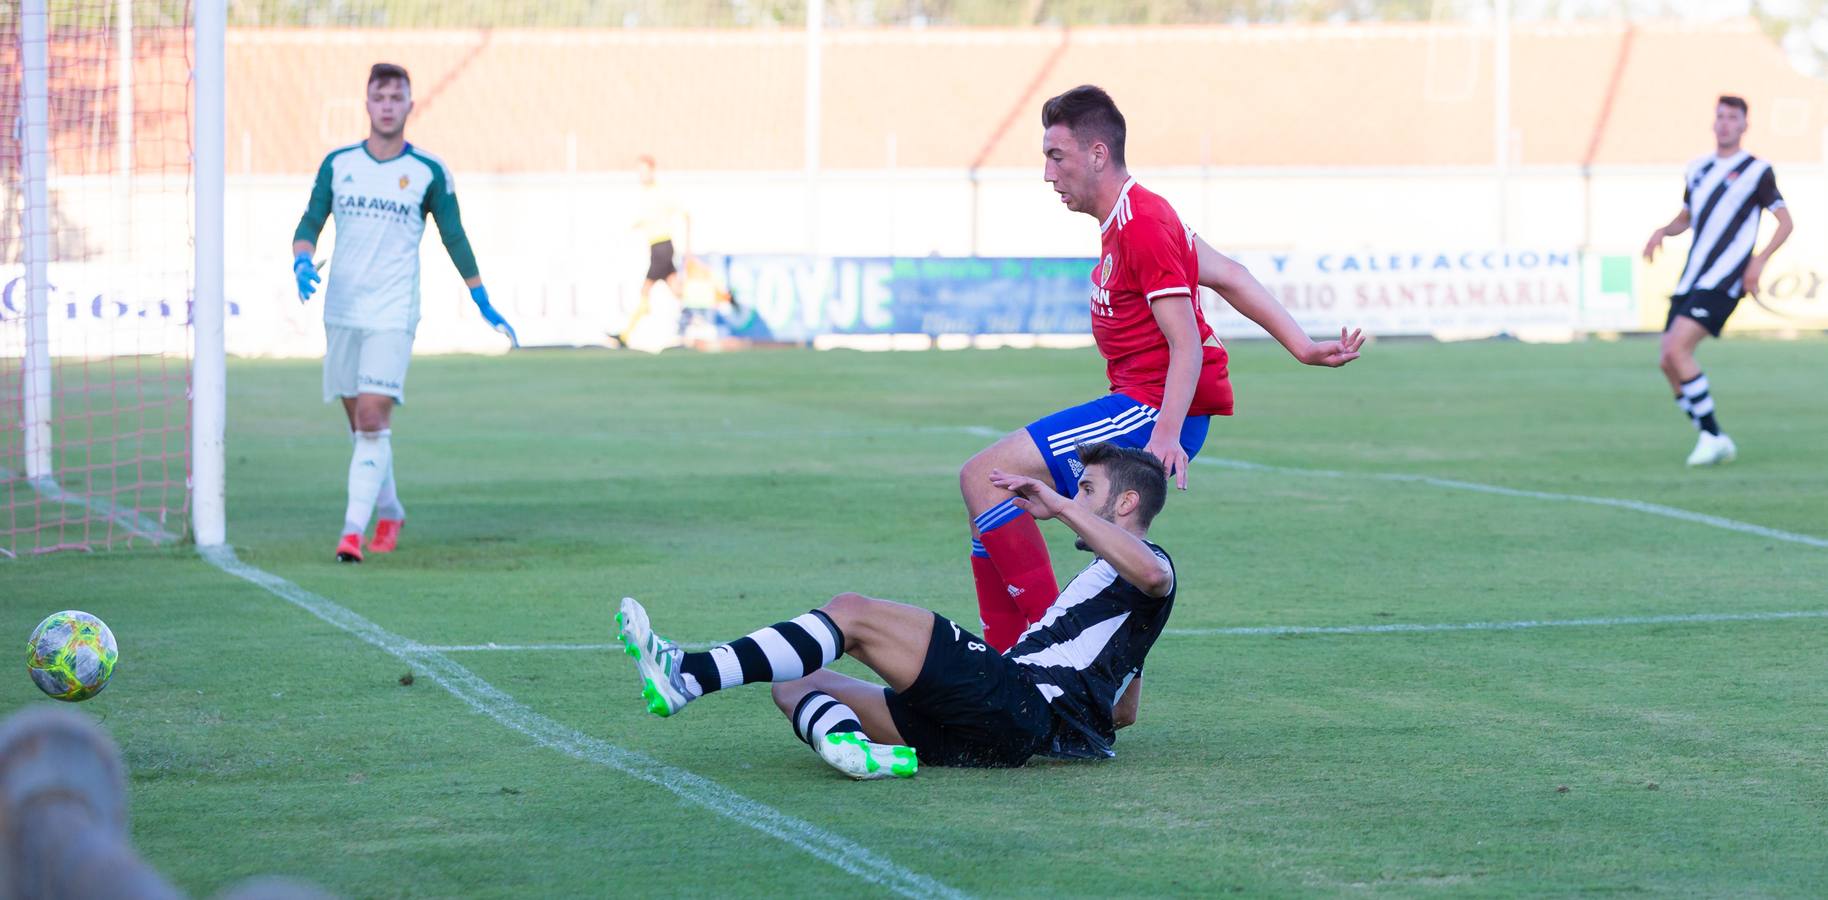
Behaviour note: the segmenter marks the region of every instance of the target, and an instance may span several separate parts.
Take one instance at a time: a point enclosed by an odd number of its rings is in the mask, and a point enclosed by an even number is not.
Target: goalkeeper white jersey
[[[461,276],[467,279],[479,273],[462,225],[453,182],[444,162],[409,143],[400,155],[386,161],[373,158],[364,142],[333,150],[320,166],[308,206],[294,237],[315,244],[328,217],[335,215],[336,233],[324,294],[324,315],[326,324],[376,330],[415,330],[420,317],[420,280],[419,247],[428,215],[436,219],[444,243]]]

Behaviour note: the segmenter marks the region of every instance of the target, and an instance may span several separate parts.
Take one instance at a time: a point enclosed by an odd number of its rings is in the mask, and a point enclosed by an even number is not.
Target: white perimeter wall
[[[1493,169],[1433,170],[1138,170],[1138,180],[1167,197],[1207,240],[1222,249],[1351,252],[1443,251],[1511,246],[1635,254],[1651,229],[1680,210],[1682,172],[1675,167],[1596,170],[1589,179],[1574,169],[1519,169],[1501,180]],[[1096,222],[1061,208],[1037,169],[984,171],[975,182],[960,171],[902,170],[827,173],[814,186],[798,173],[662,173],[692,216],[694,253],[816,253],[839,256],[1093,256],[1098,248]],[[645,246],[631,228],[638,188],[631,174],[574,173],[507,176],[457,172],[466,228],[497,305],[513,317],[548,321],[520,331],[531,342],[597,343],[631,308],[646,262]],[[321,351],[316,303],[302,308],[293,296],[289,249],[293,230],[308,198],[311,176],[229,176],[227,188],[227,267],[230,297],[243,308],[229,323],[232,352],[286,355]],[[140,292],[166,293],[188,270],[172,231],[189,229],[188,198],[170,185],[138,197],[133,208],[135,258],[129,266]],[[492,350],[499,341],[486,329],[444,328],[441,322],[475,315],[434,231],[430,228],[422,247],[426,323],[443,338],[422,332],[421,350]],[[1779,166],[1779,183],[1802,227],[1783,256],[1818,270],[1828,268],[1828,166]],[[53,179],[60,221],[84,229],[84,239],[110,260],[127,230],[115,227],[118,209],[106,179]],[[320,257],[332,252],[331,228],[320,245]]]

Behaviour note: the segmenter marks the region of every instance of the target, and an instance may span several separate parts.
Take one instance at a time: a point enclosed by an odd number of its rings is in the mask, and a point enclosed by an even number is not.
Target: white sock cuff
[[[713,660],[717,666],[720,682],[720,689],[728,689],[744,684],[741,664],[734,651],[727,644],[711,649]]]
[[[1681,384],[1681,391],[1684,396],[1691,399],[1709,391],[1709,383],[1707,377],[1704,373],[1699,375],[1695,379]]]
[[[823,691],[813,691],[806,695],[791,714],[791,718],[795,733],[801,740],[814,745],[832,732],[835,727],[844,724],[860,728],[860,721],[855,711],[838,699]]]

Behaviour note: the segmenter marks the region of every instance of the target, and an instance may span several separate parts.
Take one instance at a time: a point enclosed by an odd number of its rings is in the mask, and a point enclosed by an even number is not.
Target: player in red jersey
[[[1026,627],[1040,621],[1059,591],[1047,549],[1036,522],[987,478],[993,468],[1052,481],[1059,493],[1071,497],[1082,470],[1075,447],[1099,441],[1144,448],[1163,462],[1178,487],[1185,490],[1188,463],[1204,443],[1211,415],[1231,415],[1233,403],[1226,350],[1210,329],[1196,300],[1199,284],[1212,287],[1283,343],[1302,362],[1336,367],[1356,358],[1364,337],[1342,332],[1340,341],[1312,342],[1246,270],[1199,241],[1165,200],[1135,183],[1124,160],[1125,122],[1105,91],[1087,84],[1050,99],[1043,106],[1045,176],[1067,208],[1101,220],[1102,256],[1092,271],[1091,313],[1094,339],[1106,362],[1111,394],[1040,419],[973,456],[961,470],[961,488],[971,519],[971,561],[986,641],[1000,651],[1012,646]]]

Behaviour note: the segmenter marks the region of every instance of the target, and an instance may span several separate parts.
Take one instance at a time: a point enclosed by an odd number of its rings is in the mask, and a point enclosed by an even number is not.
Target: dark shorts
[[[674,262],[674,245],[669,239],[650,245],[650,260],[645,279],[649,281],[660,281],[664,280],[677,272]]]
[[[1725,291],[1714,289],[1710,290],[1697,290],[1672,297],[1670,310],[1666,321],[1665,330],[1672,324],[1678,315],[1688,317],[1704,327],[1713,336],[1718,338],[1726,321],[1738,304],[1739,298],[1729,296]]]
[[[915,748],[922,765],[969,767],[1018,767],[1047,745],[1054,721],[1047,700],[1026,678],[1020,666],[988,648],[982,639],[936,613],[930,645],[920,675],[904,693],[884,688],[888,708],[902,739]]]
[[[1103,442],[1140,449],[1146,447],[1153,433],[1157,409],[1119,393],[1113,393],[1092,401],[1054,413],[1025,427],[1043,457],[1055,482],[1055,489],[1066,497],[1075,496],[1082,469],[1076,448],[1081,444]],[[1206,416],[1187,416],[1182,426],[1180,443],[1190,459],[1196,457],[1208,434],[1210,419]]]

